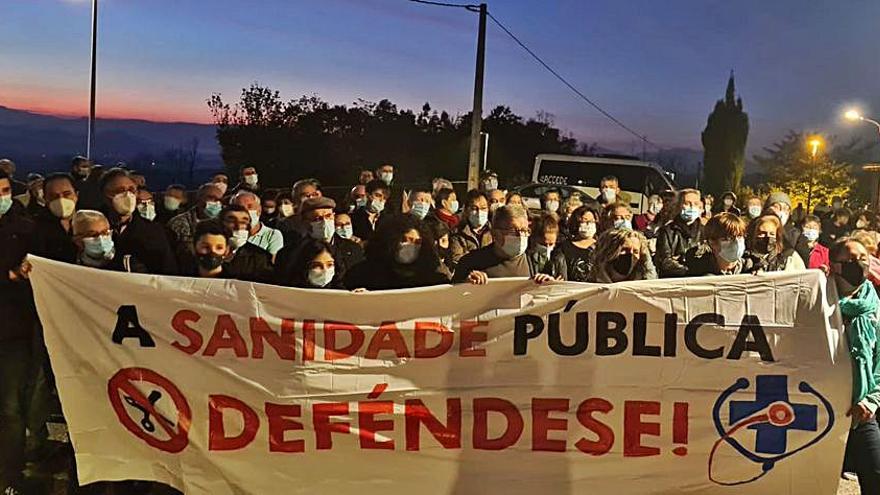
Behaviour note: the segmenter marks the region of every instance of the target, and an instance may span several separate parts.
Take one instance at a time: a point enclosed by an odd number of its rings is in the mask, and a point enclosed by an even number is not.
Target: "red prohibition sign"
[[[179,453],[188,446],[188,432],[191,424],[192,416],[190,407],[180,390],[168,379],[149,369],[133,367],[119,370],[108,382],[108,392],[111,404],[119,420],[125,428],[154,448],[171,453]],[[173,418],[166,418],[159,413],[149,399],[134,386],[137,381],[144,381],[160,387],[173,402],[178,412],[175,425]],[[123,404],[122,394],[127,396],[148,415],[152,424],[157,424],[171,437],[166,440],[155,437],[142,426],[146,420],[139,422],[131,417]]]

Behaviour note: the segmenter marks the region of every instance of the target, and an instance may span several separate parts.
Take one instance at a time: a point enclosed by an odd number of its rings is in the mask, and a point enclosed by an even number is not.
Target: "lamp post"
[[[814,188],[815,176],[816,161],[819,150],[824,144],[824,142],[822,138],[818,136],[810,137],[807,142],[810,150],[811,160],[808,170],[808,181],[807,213],[812,212],[811,201],[812,203],[812,193]]]
[[[880,122],[864,116],[856,109],[851,109],[845,112],[844,117],[846,119],[853,122],[858,121],[870,123],[876,127],[878,131],[878,135],[880,135]],[[878,176],[878,183],[874,193],[874,201],[875,207],[880,207],[880,176]],[[870,164],[863,167],[863,170],[875,173],[880,171],[880,166],[877,164]]]

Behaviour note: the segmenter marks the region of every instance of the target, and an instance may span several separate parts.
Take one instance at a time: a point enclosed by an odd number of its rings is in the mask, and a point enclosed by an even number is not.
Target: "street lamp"
[[[808,186],[807,209],[808,212],[812,211],[811,209],[812,195],[814,187],[816,160],[819,150],[824,144],[824,140],[819,136],[810,136],[807,141],[807,145],[809,146],[811,157],[811,163],[808,169],[808,175],[809,181]]]
[[[877,127],[879,134],[880,132],[880,122],[866,117],[860,114],[860,112],[854,109],[850,109],[844,113],[844,118],[850,121],[861,121],[870,123]]]
[[[823,142],[821,138],[816,137],[809,139],[808,144],[811,149],[811,156],[814,161],[818,153],[819,148],[822,146]]]

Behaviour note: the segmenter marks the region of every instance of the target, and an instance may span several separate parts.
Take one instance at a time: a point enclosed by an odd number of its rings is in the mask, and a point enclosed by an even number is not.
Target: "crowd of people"
[[[529,277],[539,284],[555,280],[608,283],[667,278],[821,269],[834,280],[841,295],[841,310],[849,325],[863,329],[849,343],[861,352],[861,374],[855,373],[853,414],[859,427],[852,431],[847,461],[873,494],[880,485],[880,460],[863,453],[880,446],[880,432],[872,416],[880,403],[874,314],[879,304],[874,284],[880,284],[878,217],[866,209],[849,210],[839,198],[808,213],[781,191],[762,197],[738,198],[730,191],[716,199],[693,188],[649,195],[645,212],[637,214],[615,176],[603,178],[596,198],[549,189],[540,199],[541,211],[530,211],[519,194],[500,189],[498,175],[485,171],[477,188],[459,196],[451,182],[439,177],[423,187],[403,188],[396,183],[393,164],[363,171],[344,197],[330,198],[316,179],[302,179],[283,191],[264,190],[255,167],[244,167],[237,178],[220,172],[191,195],[179,184],[160,192],[149,189],[144,176],[120,166],[105,170],[82,157],[76,157],[69,172],[27,176],[24,183],[16,179],[14,162],[0,159],[0,316],[4,321],[0,331],[0,488],[18,486],[26,455],[26,430],[39,438],[41,428],[33,420],[34,371],[44,361],[39,326],[28,281],[28,254],[99,269],[154,274],[234,279],[302,288],[362,292],[457,283],[486,284],[492,278]]]

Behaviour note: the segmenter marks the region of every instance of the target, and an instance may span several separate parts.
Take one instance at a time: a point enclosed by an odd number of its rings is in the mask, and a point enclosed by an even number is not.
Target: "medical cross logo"
[[[713,421],[720,437],[710,451],[708,462],[708,476],[711,481],[721,486],[735,486],[755,482],[773,469],[778,462],[816,444],[829,433],[834,423],[834,413],[829,401],[805,381],[798,384],[798,391],[815,400],[811,404],[804,401],[792,402],[788,386],[789,377],[785,375],[757,375],[755,379],[754,400],[730,400],[734,394],[745,392],[750,388],[751,382],[743,376],[719,395],[713,408]],[[731,481],[717,479],[713,470],[716,451],[725,442],[749,461],[759,464],[761,468],[760,473],[747,479]],[[793,432],[818,432],[809,442],[792,449],[789,444],[789,434]],[[749,450],[734,435],[744,429],[755,431],[754,447]],[[820,433],[820,404],[825,412],[824,416],[827,423]],[[721,413],[727,403],[727,421],[722,420]]]

